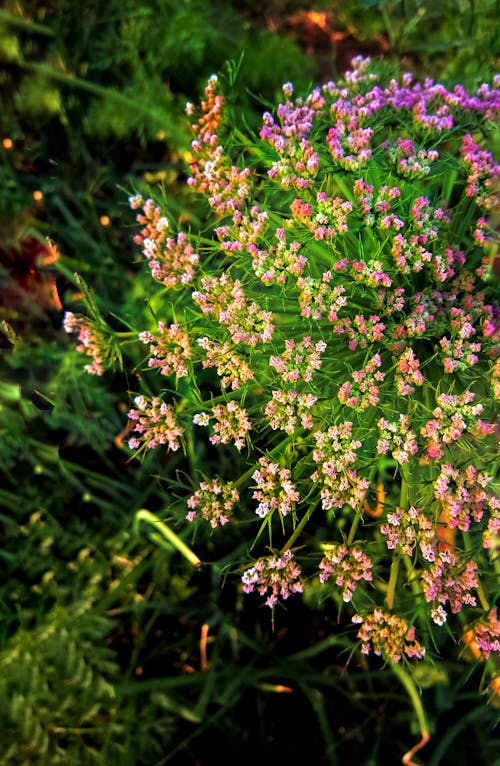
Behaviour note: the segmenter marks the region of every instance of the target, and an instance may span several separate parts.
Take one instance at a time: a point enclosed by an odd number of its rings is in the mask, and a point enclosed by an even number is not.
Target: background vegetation
[[[334,626],[338,615],[298,605],[279,615],[274,633],[266,611],[242,604],[240,593],[220,580],[226,561],[208,537],[196,546],[211,567],[195,570],[137,510],[145,508],[168,520],[168,498],[164,479],[182,471],[182,457],[157,455],[131,463],[122,438],[134,380],[119,370],[98,380],[83,373],[82,359],[61,327],[63,310],[79,310],[84,289],[73,274],[80,273],[97,297],[97,308],[116,329],[126,329],[129,318],[148,313],[146,280],[131,242],[133,216],[127,206],[127,190],[159,182],[181,212],[189,138],[184,102],[197,99],[208,76],[216,70],[226,74],[231,104],[250,126],[258,126],[261,112],[277,98],[282,82],[293,80],[297,93],[311,82],[338,76],[357,52],[381,55],[420,74],[473,87],[492,74],[498,58],[498,2],[354,0],[346,2],[233,2],[194,0],[101,0],[91,3],[76,0],[8,2],[0,13],[0,317],[3,324],[0,390],[0,505],[2,581],[0,585],[0,763],[16,766],[208,764],[207,753],[218,753],[219,764],[308,760],[320,764],[397,764],[419,731],[404,690],[390,672],[377,665],[350,663]],[[500,764],[498,709],[482,692],[482,666],[461,647],[437,669],[427,666],[421,681],[433,737],[421,759],[430,766],[452,764]],[[138,361],[131,356],[124,367],[131,370]]]

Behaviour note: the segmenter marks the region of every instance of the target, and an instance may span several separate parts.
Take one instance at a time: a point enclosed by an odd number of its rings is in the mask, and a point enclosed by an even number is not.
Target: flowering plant
[[[129,199],[142,230],[135,236],[158,288],[154,309],[160,320],[138,334],[149,360],[141,365],[142,392],[133,398],[129,447],[138,453],[157,447],[187,452],[194,486],[182,501],[184,524],[251,528],[247,560],[233,562],[245,593],[257,592],[271,609],[299,592],[352,605],[353,640],[391,663],[435,653],[442,636],[472,634],[495,675],[500,636],[494,601],[498,594],[500,503],[495,493],[496,402],[500,396],[499,319],[493,240],[500,168],[487,147],[500,104],[500,80],[469,94],[461,85],[450,90],[430,80],[415,84],[409,74],[384,84],[366,59],[357,58],[341,82],[329,82],[299,99],[288,82],[276,114],[265,112],[260,136],[245,136],[229,125],[217,77],[210,77],[200,109],[187,105],[193,131],[189,187],[208,203],[200,219],[189,213],[174,222],[167,205],[136,195]],[[99,352],[99,338],[85,338],[83,350],[97,349],[99,364],[87,369],[99,373],[105,355]],[[215,453],[220,474],[204,475]],[[65,325],[76,332],[74,316]]]

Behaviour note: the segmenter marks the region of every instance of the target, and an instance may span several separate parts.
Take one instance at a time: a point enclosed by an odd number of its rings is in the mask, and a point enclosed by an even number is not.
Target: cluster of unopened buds
[[[488,247],[493,231],[491,212],[500,177],[500,168],[487,147],[488,126],[500,110],[500,81],[469,94],[461,85],[451,90],[430,80],[414,84],[410,75],[381,84],[365,59],[357,58],[341,83],[330,82],[295,100],[290,82],[275,115],[265,112],[256,152],[235,157],[225,147],[224,99],[215,75],[209,80],[200,109],[188,106],[194,134],[189,187],[207,199],[211,211],[198,236],[194,215],[185,231],[177,226],[168,210],[135,194],[130,201],[142,230],[136,237],[153,277],[168,293],[159,325],[141,331],[142,344],[149,348],[149,389],[160,393],[138,397],[129,415],[134,430],[128,446],[135,451],[163,444],[188,449],[190,470],[204,479],[187,501],[187,520],[214,528],[244,517],[256,521],[255,549],[264,533],[271,550],[250,562],[235,561],[246,593],[258,592],[272,609],[313,582],[340,605],[352,601],[361,649],[393,661],[422,657],[434,647],[429,632],[462,612],[473,623],[479,649],[491,659],[498,650],[499,626],[493,606],[497,585],[500,513],[491,466],[495,451],[495,407],[499,397],[499,305]],[[197,466],[192,430],[224,456],[214,480],[205,479],[209,465]],[[370,510],[369,497],[376,486],[379,498],[376,513]]]

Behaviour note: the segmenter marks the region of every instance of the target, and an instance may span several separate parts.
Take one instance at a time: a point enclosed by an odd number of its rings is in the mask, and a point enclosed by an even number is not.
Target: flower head
[[[360,625],[357,637],[362,641],[362,652],[368,655],[372,649],[376,655],[381,656],[394,663],[399,663],[404,652],[409,658],[422,658],[425,654],[425,648],[415,639],[415,628],[408,626],[407,621],[403,618],[377,608],[372,613],[363,617],[357,614],[353,618],[353,622]]]
[[[242,577],[244,593],[251,593],[256,590],[262,596],[267,595],[265,603],[271,608],[275,607],[280,598],[286,600],[290,595],[303,592],[303,586],[300,580],[301,570],[294,560],[294,556],[291,550],[287,549],[281,555],[277,554],[259,559],[254,565],[245,571]]]
[[[186,516],[188,521],[194,521],[196,518],[201,517],[207,520],[213,528],[224,525],[228,522],[234,507],[239,501],[240,498],[239,493],[232,482],[223,482],[217,479],[206,482],[202,480],[198,490],[188,499],[187,504],[189,510]]]

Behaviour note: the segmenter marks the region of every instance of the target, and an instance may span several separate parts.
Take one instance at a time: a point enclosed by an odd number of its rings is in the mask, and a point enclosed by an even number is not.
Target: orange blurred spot
[[[59,254],[57,246],[51,239],[47,237],[46,239],[47,245],[46,249],[45,249],[41,259],[41,264],[46,265],[51,264],[57,262],[59,258]]]
[[[203,624],[201,629],[200,648],[200,667],[201,671],[205,671],[208,669],[207,654],[207,644],[209,628],[209,624]]]
[[[438,536],[442,542],[439,546],[440,551],[449,548],[453,550],[455,542],[456,530],[449,526],[449,510],[443,509],[439,517],[439,521],[437,529]]]
[[[109,226],[111,222],[109,217],[105,215],[104,215],[100,217],[100,224],[104,227],[105,227]]]
[[[8,138],[4,138],[2,143],[5,150],[10,150],[12,149],[14,145],[12,139]]]
[[[124,428],[114,439],[114,443],[117,448],[122,449],[124,445],[124,439],[132,429],[133,425],[132,421],[128,420]]]
[[[499,675],[492,679],[490,683],[490,687],[496,695],[500,696],[500,675]]]
[[[482,651],[477,644],[476,637],[474,629],[469,629],[463,634],[462,639],[463,643],[466,645],[476,659],[484,659],[484,655]]]
[[[385,492],[383,483],[380,481],[377,485],[377,500],[376,507],[373,509],[370,505],[366,499],[364,505],[364,509],[367,514],[373,518],[377,518],[383,513],[385,500]]]
[[[281,684],[276,684],[272,685],[272,691],[273,691],[277,693],[293,693],[293,689],[291,687]]]
[[[33,193],[33,198],[36,202],[40,202],[43,198],[43,194],[41,190],[35,190]]]
[[[52,280],[49,285],[49,289],[52,299],[54,307],[59,311],[63,311],[63,306],[59,297],[57,287],[55,280]]]
[[[312,23],[324,30],[328,30],[328,14],[325,12],[314,11],[310,11],[305,13],[305,17]]]

